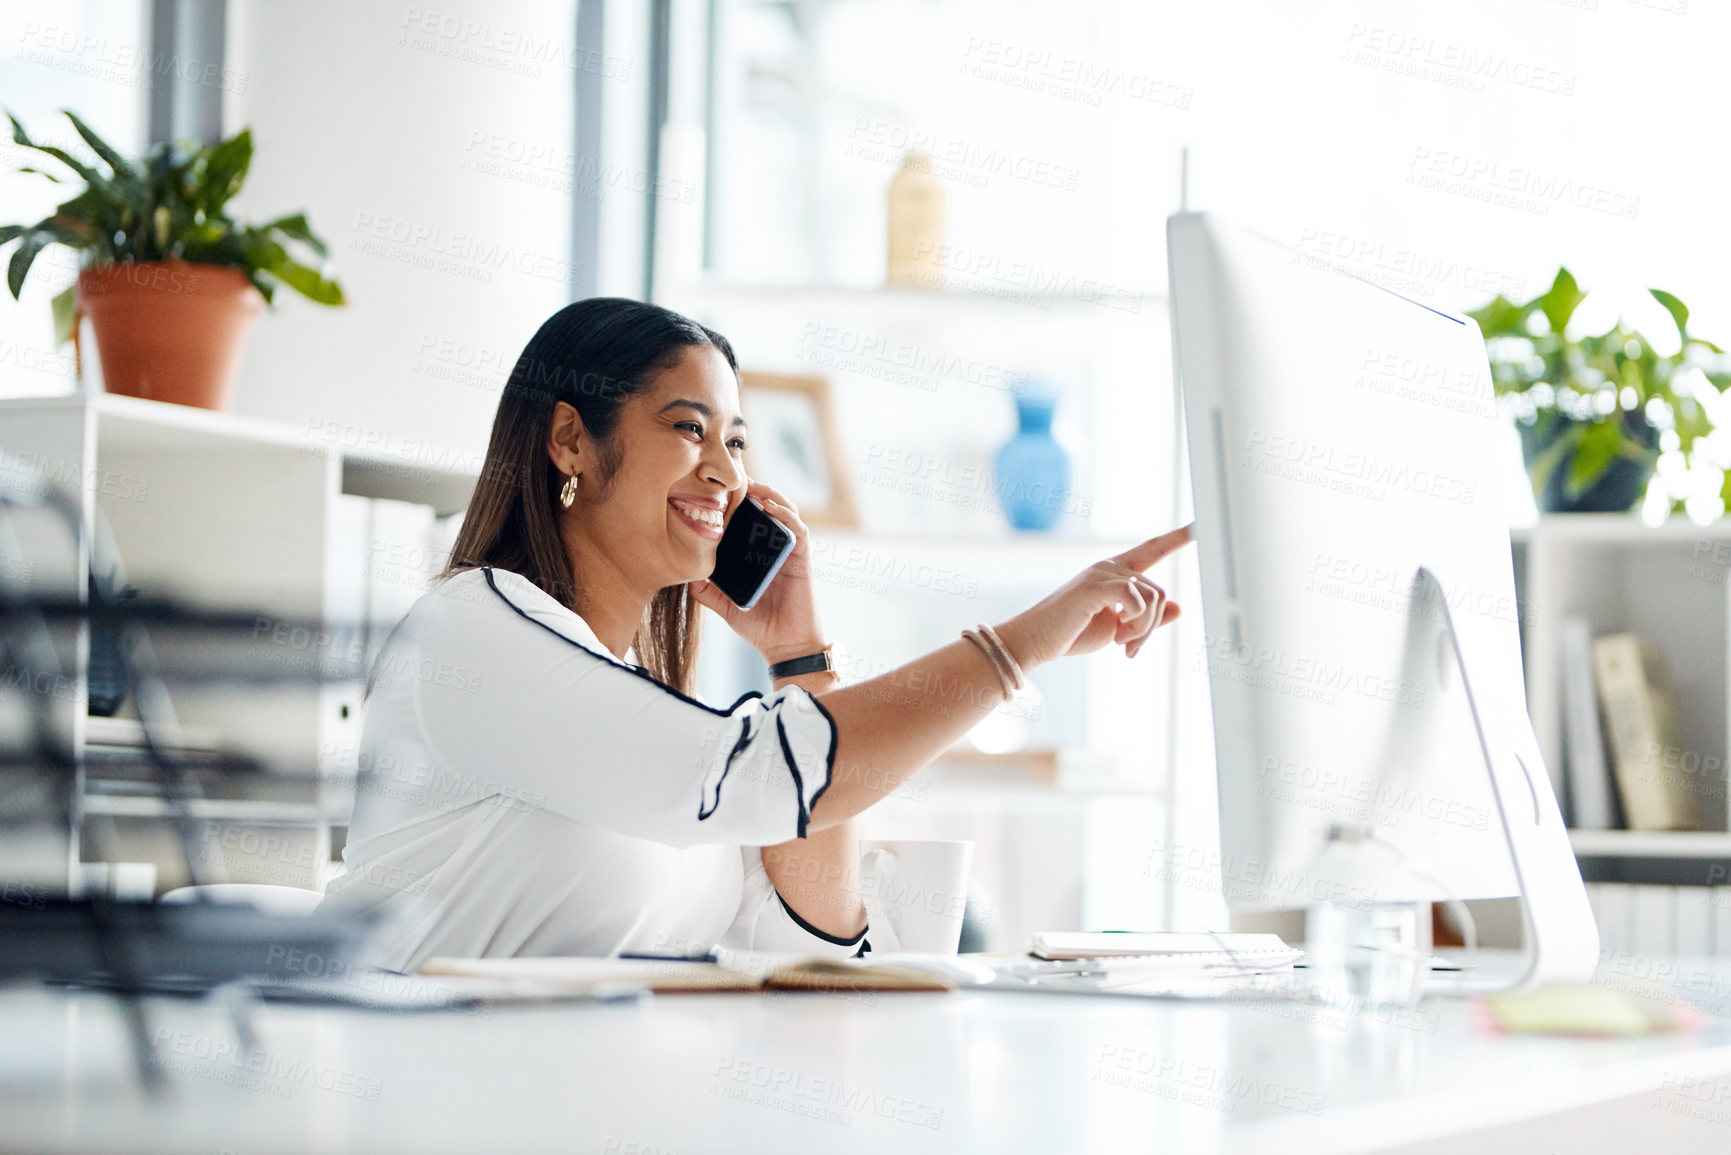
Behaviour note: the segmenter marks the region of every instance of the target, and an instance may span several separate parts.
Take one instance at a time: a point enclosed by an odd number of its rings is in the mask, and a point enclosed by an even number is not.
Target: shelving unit
[[[1529,708],[1546,762],[1562,797],[1566,766],[1559,653],[1562,622],[1573,615],[1588,619],[1596,636],[1628,629],[1655,643],[1665,655],[1676,700],[1681,744],[1711,776],[1702,786],[1723,793],[1731,751],[1731,607],[1731,519],[1701,526],[1679,517],[1651,527],[1631,515],[1573,514],[1548,517],[1511,533],[1519,592]],[[1701,885],[1727,882],[1731,859],[1731,815],[1720,813],[1716,830],[1703,832],[1654,832],[1619,830],[1573,830],[1570,838],[1588,880]]]
[[[336,659],[353,664],[367,632],[367,500],[412,501],[446,514],[465,507],[476,472],[448,464],[462,455],[344,444],[344,437],[315,423],[301,430],[284,424],[99,392],[0,402],[0,444],[76,498],[86,528],[100,515],[112,532],[131,588],[195,607],[260,614],[250,657],[292,665]],[[238,796],[196,798],[189,806],[207,845],[234,879],[317,885],[331,856],[333,828],[345,822],[349,801],[332,778],[359,736],[360,686],[344,683],[172,687],[174,710],[198,744],[255,758],[277,771],[251,780]],[[177,854],[165,804],[131,780],[92,790],[82,777],[70,787],[71,828],[64,835],[68,874],[74,878],[91,837],[99,832],[115,856],[159,863],[159,889],[178,884]],[[62,649],[62,666],[76,672],[76,693],[55,699],[56,721],[78,751],[121,757],[136,740],[126,719],[88,718],[88,630],[81,627]],[[91,542],[43,523],[23,545],[33,562],[32,584],[50,590],[85,592],[77,575],[90,558]],[[275,639],[271,626],[277,618],[327,623],[322,639]],[[230,830],[281,830],[272,855],[247,855]],[[152,641],[166,669],[199,644],[155,635]],[[86,756],[84,777],[102,774],[104,758]]]
[[[184,804],[194,820],[279,826],[304,826],[311,828],[329,824],[343,816],[322,810],[316,803],[274,802],[251,799],[191,799]],[[172,815],[167,802],[157,797],[94,795],[87,792],[80,803],[83,817],[166,819]]]

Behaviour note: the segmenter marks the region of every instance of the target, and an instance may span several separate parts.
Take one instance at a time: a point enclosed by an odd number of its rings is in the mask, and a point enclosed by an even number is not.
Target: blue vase
[[[1069,502],[1070,464],[1068,452],[1052,437],[1051,422],[1059,399],[1056,391],[1027,382],[1018,382],[1013,389],[1019,424],[1018,432],[999,450],[994,459],[994,485],[1001,504],[1013,528],[1024,531],[1048,531],[1057,523]]]

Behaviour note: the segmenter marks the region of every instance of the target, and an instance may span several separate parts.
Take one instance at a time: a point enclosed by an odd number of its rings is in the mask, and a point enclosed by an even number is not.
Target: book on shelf
[[[1565,778],[1570,809],[1570,826],[1579,829],[1617,829],[1623,825],[1610,769],[1597,700],[1592,661],[1592,640],[1590,624],[1584,618],[1570,617],[1561,622],[1560,665],[1565,747]]]
[[[1635,634],[1626,632],[1603,636],[1592,642],[1592,662],[1611,760],[1629,830],[1705,830],[1706,783],[1700,773],[1690,773],[1685,767],[1673,698],[1669,690],[1661,652]]]

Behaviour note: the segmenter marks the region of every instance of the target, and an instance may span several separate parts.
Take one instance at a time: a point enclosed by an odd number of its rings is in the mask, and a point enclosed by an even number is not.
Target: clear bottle
[[[1377,900],[1378,893],[1410,893],[1413,872],[1396,847],[1376,839],[1370,826],[1335,823],[1311,870],[1325,896],[1307,908],[1305,934],[1307,980],[1314,996],[1326,1002],[1413,1007],[1422,999],[1432,951],[1430,903],[1422,899]]]

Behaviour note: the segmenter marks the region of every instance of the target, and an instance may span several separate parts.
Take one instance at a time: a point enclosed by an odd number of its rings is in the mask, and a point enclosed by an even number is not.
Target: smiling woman
[[[721,335],[655,305],[598,298],[564,307],[541,327],[520,356],[500,401],[484,467],[448,568],[392,632],[373,672],[345,874],[332,883],[325,904],[387,915],[375,962],[409,970],[428,957],[707,952],[716,945],[850,955],[868,950],[853,818],[890,793],[1001,703],[1039,663],[1117,643],[1133,654],[1152,630],[1179,612],[1141,572],[1189,539],[1182,528],[1091,567],[1031,609],[868,682],[843,688],[820,656],[828,650],[811,587],[808,528],[782,493],[745,475],[736,358]],[[725,525],[748,495],[794,535],[792,553],[750,611],[739,608],[708,580]],[[751,693],[722,710],[692,697],[701,605],[711,610],[774,666],[800,658],[767,696]],[[477,673],[461,683],[415,675],[453,664]]]
[[[514,367],[494,422],[483,471],[454,547],[447,575],[481,562],[521,574],[565,606],[577,609],[579,556],[589,559],[582,581],[612,585],[667,568],[674,524],[669,486],[662,484],[660,501],[642,489],[644,478],[683,464],[675,481],[688,480],[711,406],[681,395],[680,385],[692,385],[701,396],[711,396],[736,373],[734,351],[723,336],[664,309],[621,299],[595,299],[567,306],[547,321],[531,339]],[[651,599],[647,616],[632,619],[624,636],[657,679],[688,693],[694,683],[698,622],[691,595],[683,584],[663,583]],[[652,388],[652,379],[662,379],[659,405],[625,405]],[[690,571],[699,547],[685,541],[680,571]],[[664,435],[641,439],[622,474],[627,445],[656,430]],[[726,508],[716,492],[695,503]],[[730,473],[739,473],[734,452],[727,453]],[[584,607],[591,620],[598,604]],[[666,526],[651,530],[650,519]]]

